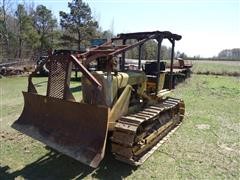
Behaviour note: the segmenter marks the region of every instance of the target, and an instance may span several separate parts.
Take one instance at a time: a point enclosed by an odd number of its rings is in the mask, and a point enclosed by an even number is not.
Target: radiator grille
[[[68,68],[68,62],[63,60],[51,60],[50,66],[50,70],[48,86],[48,96],[56,98],[63,99],[64,97],[64,91],[65,87],[66,75]]]

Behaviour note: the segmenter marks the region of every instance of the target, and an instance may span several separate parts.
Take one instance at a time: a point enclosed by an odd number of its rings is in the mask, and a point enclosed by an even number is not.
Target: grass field
[[[191,78],[177,87],[171,95],[172,96],[184,99],[186,106],[186,115],[182,126],[172,135],[170,139],[157,150],[142,166],[135,168],[117,161],[109,153],[108,154],[97,169],[93,169],[78,162],[68,157],[48,149],[42,144],[28,137],[17,132],[10,127],[13,121],[17,119],[21,112],[23,105],[23,100],[21,91],[26,89],[27,77],[7,78],[0,79],[0,104],[1,108],[0,131],[0,179],[94,179],[145,179],[240,179],[240,173],[240,102],[240,77],[193,74]],[[46,78],[37,78],[35,82],[38,86],[39,91],[43,93],[46,82]],[[76,89],[80,86],[78,82],[73,82],[72,87]],[[200,65],[199,70],[203,71],[207,66]],[[220,71],[217,66],[211,71]],[[80,94],[75,93],[80,98]]]
[[[192,69],[193,73],[197,74],[201,74],[210,75],[208,74],[215,75],[223,75],[236,76],[240,76],[240,61],[192,61],[193,63],[193,67]]]

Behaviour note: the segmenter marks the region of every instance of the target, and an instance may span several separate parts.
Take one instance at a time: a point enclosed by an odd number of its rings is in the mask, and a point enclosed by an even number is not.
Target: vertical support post
[[[125,52],[122,53],[121,66],[120,67],[121,71],[124,71],[125,69]],[[122,44],[125,45],[126,45],[126,39],[123,39]]]
[[[77,74],[77,69],[75,67],[75,80],[77,80],[77,76],[78,72]]]
[[[156,92],[155,92],[157,96],[159,89],[159,85],[160,81],[159,83],[160,79],[160,65],[161,51],[161,46],[163,38],[161,37],[157,39],[158,43],[157,58],[157,85]]]
[[[50,94],[50,90],[51,82],[50,84],[51,80],[52,68],[52,64],[54,59],[52,58],[55,56],[49,56],[49,63],[50,61],[49,66],[49,71],[47,85],[47,89],[46,96],[50,97],[49,96]]]
[[[108,107],[111,107],[113,100],[112,85],[113,87],[112,82],[113,78],[111,73],[113,69],[112,70],[113,66],[112,66],[113,64],[112,63],[113,59],[112,58],[107,60],[108,61],[107,64],[107,86],[105,90],[106,90],[106,95],[107,93],[106,99],[106,103]]]
[[[67,60],[66,70],[65,68],[65,70],[66,72],[64,86],[64,90],[63,99],[65,99],[65,100],[69,98],[69,93],[70,83],[71,77],[72,67],[72,63],[69,57]]]
[[[141,63],[142,51],[142,45],[144,44],[140,44],[139,47],[138,51],[139,49],[138,55],[138,68],[140,71],[141,67]]]
[[[171,90],[173,87],[173,82],[174,84],[173,79],[173,64],[174,54],[175,40],[171,40],[172,45],[171,54],[171,58],[170,73],[170,80],[169,89]]]

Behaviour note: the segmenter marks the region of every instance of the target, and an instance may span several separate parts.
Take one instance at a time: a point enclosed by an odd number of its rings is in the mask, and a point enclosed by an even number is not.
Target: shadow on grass
[[[71,79],[69,80],[74,81],[81,82],[81,77],[71,77]]]
[[[79,92],[82,90],[82,86],[78,86],[76,87],[71,87],[70,90],[72,93]]]
[[[48,153],[34,162],[25,166],[25,167],[20,170],[14,171],[16,172],[11,172],[11,170],[8,166],[0,167],[0,179],[14,179],[20,176],[26,179],[70,179],[74,178],[81,179],[89,175],[93,178],[102,179],[121,179],[131,174],[136,168],[126,164],[120,162],[114,159],[112,155],[109,151],[109,146],[108,146],[105,158],[97,169],[94,169],[79,162],[71,158],[64,155],[58,153],[52,150]]]

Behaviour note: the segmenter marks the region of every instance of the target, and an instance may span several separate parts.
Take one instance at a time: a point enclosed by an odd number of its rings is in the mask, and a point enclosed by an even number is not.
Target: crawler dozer
[[[169,89],[163,89],[165,73],[160,62],[160,54],[161,44],[164,39],[168,39],[172,45],[171,74],[173,67],[173,58],[175,41],[180,40],[182,36],[166,31],[155,31],[151,32],[142,32],[122,34],[99,46],[95,47],[84,53],[79,53],[72,54],[71,51],[58,51],[50,54],[45,63],[48,63],[49,69],[49,74],[46,95],[39,95],[32,81],[35,73],[30,74],[28,81],[28,88],[27,92],[23,92],[24,100],[24,108],[22,113],[18,120],[13,123],[12,127],[21,132],[33,138],[42,142],[48,146],[79,161],[92,167],[97,167],[105,155],[106,143],[108,139],[111,144],[111,151],[118,160],[134,165],[140,165],[158,148],[162,138],[179,126],[183,119],[184,115],[184,104],[183,100],[170,97],[166,97],[165,93],[172,89],[172,79],[170,78]],[[143,67],[141,60],[141,53],[143,44],[148,41],[153,39],[158,42],[158,49],[157,60],[147,64]],[[79,69],[82,73],[81,82],[82,100],[78,100],[74,97],[71,91],[70,84],[71,73],[73,65]],[[125,56],[126,52],[134,48],[139,48],[138,68],[133,70],[125,62]],[[128,39],[136,39],[135,43],[128,44]]]

